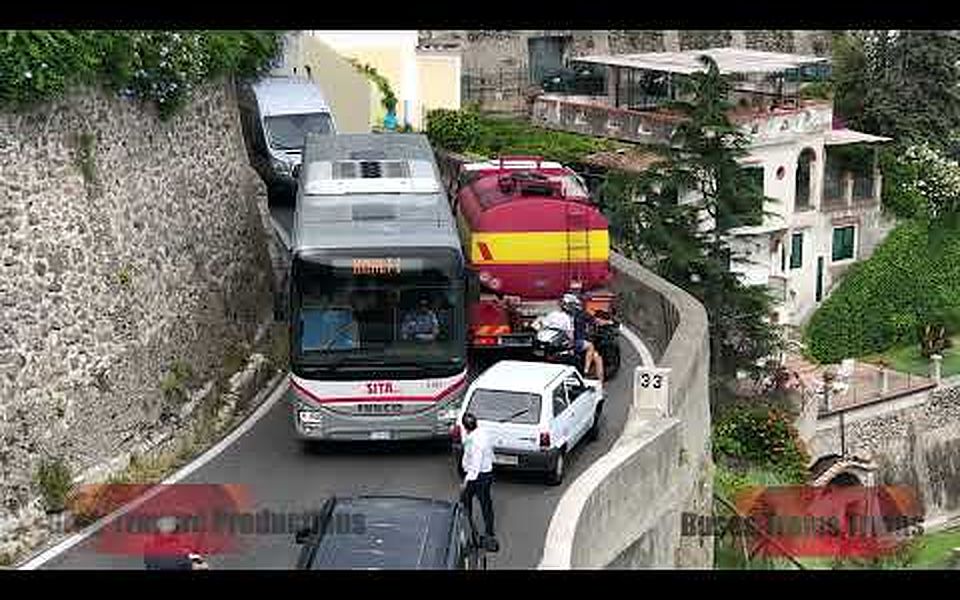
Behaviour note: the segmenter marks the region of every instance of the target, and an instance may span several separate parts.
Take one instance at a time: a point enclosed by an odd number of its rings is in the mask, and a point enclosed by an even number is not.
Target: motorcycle
[[[542,321],[538,318],[533,325],[536,332],[533,343],[533,355],[541,360],[574,366],[582,373],[584,361],[582,356],[575,351],[572,340],[561,330],[543,326]],[[620,325],[605,312],[598,312],[588,331],[588,338],[594,345],[604,364],[604,380],[607,381],[613,378],[619,371],[621,360],[618,338]]]

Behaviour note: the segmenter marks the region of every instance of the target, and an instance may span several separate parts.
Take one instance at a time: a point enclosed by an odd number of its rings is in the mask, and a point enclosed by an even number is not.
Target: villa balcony
[[[573,96],[543,93],[534,100],[532,115],[533,123],[543,127],[586,135],[642,144],[668,144],[676,127],[683,119],[682,115],[652,106],[648,108],[626,108],[613,106],[608,96]],[[832,127],[832,107],[827,101],[800,101],[794,106],[764,107],[738,106],[729,113],[731,120],[741,126],[754,146],[781,143],[798,136],[828,130]]]

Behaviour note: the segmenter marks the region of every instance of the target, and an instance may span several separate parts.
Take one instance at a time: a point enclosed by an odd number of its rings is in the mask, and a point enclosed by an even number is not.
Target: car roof
[[[444,568],[446,563],[455,504],[449,501],[407,496],[358,496],[347,498],[337,498],[332,514],[328,532],[320,541],[311,569],[429,569]],[[363,515],[363,529],[359,532],[336,532],[337,514],[353,516]]]
[[[330,108],[320,87],[310,80],[291,77],[267,77],[253,84],[252,88],[264,117],[287,114],[297,114],[321,112],[330,112]]]
[[[474,388],[479,388],[536,393],[540,393],[559,377],[574,370],[572,367],[560,364],[528,361],[505,360],[497,363],[482,373],[473,383]]]

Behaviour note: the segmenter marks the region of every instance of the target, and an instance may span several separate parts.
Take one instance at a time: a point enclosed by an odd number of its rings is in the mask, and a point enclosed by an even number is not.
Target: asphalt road
[[[294,438],[288,405],[282,399],[249,431],[224,451],[181,483],[216,483],[244,485],[251,498],[254,510],[268,509],[274,512],[317,510],[328,495],[377,494],[403,494],[441,498],[455,498],[458,483],[449,449],[438,444],[355,444],[322,448],[316,452],[306,452]],[[550,488],[539,477],[503,472],[496,475],[493,494],[501,552],[490,557],[490,568],[533,568],[538,564],[551,515],[565,487],[610,447],[620,433],[628,406],[632,368],[639,359],[628,341],[620,340],[625,364],[619,375],[606,385],[605,415],[600,440],[578,446],[569,457],[564,485]],[[208,557],[212,569],[289,569],[294,565],[298,549],[289,534],[255,535],[244,536],[244,551]],[[142,569],[141,557],[100,553],[95,535],[45,564],[42,568],[65,569]]]
[[[357,444],[329,446],[307,453],[294,437],[288,404],[281,400],[235,443],[185,479],[181,483],[238,484],[246,487],[255,511],[266,509],[278,513],[317,510],[329,495],[398,494],[454,499],[459,487],[449,448],[443,444]],[[489,568],[534,568],[541,558],[542,546],[553,510],[567,485],[611,447],[621,431],[630,401],[632,367],[640,360],[631,344],[621,338],[623,365],[617,377],[605,385],[606,399],[600,439],[592,443],[582,443],[569,455],[564,485],[549,487],[538,476],[497,472],[493,493],[500,552],[489,557]],[[289,533],[244,535],[242,552],[209,556],[208,560],[212,569],[290,569],[295,563],[298,549]],[[142,557],[100,553],[95,535],[41,566],[56,569],[143,569]]]

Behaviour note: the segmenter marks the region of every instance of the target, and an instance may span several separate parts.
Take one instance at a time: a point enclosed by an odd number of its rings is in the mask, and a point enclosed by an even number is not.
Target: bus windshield
[[[334,260],[324,264],[300,261],[295,276],[294,350],[301,362],[317,365],[348,364],[392,365],[461,364],[465,359],[463,286],[454,269],[440,267],[433,261],[410,259],[404,271],[374,268],[378,264],[362,263],[359,274],[356,266]]]

